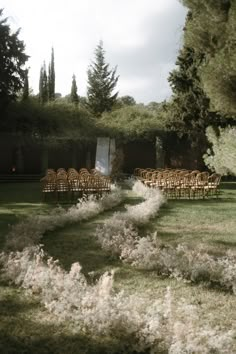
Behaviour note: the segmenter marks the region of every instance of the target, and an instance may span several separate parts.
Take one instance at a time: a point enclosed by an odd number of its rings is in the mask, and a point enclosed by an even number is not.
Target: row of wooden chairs
[[[155,188],[159,188],[169,198],[205,198],[211,196],[218,196],[219,192],[219,187],[221,179],[221,175],[214,173],[210,175],[207,171],[200,172],[199,170],[171,169],[156,169],[146,168],[148,169],[135,168],[134,173],[135,177],[147,186]]]
[[[54,200],[60,200],[64,199],[72,201],[76,198],[87,196],[93,194],[100,196],[111,191],[111,180],[107,177],[102,175],[94,169],[89,171],[85,168],[83,168],[78,171],[73,168],[66,170],[61,168],[56,171],[52,169],[48,169],[45,176],[41,180],[41,185],[42,197],[43,201],[46,201],[46,198],[50,198]]]

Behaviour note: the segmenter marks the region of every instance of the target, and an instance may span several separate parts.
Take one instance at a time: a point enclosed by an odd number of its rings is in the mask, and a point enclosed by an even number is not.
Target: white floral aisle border
[[[144,201],[134,206],[128,205],[125,206],[127,212],[115,212],[112,217],[105,221],[103,225],[97,228],[95,235],[103,248],[115,255],[120,255],[125,247],[134,248],[139,239],[137,227],[148,223],[150,219],[156,216],[161,206],[165,201],[163,194],[157,189],[148,188],[139,181],[134,182],[130,179],[129,184],[132,184],[132,190],[137,196],[142,197]]]
[[[60,207],[56,208],[47,215],[39,215],[30,217],[23,221],[13,226],[7,236],[6,243],[6,248],[12,250],[22,250],[26,247],[38,244],[46,231],[51,231],[57,229],[55,228],[63,227],[67,224],[75,223],[81,221],[88,220],[107,210],[108,210],[120,204],[126,196],[124,192],[118,186],[113,186],[111,193],[105,195],[99,199],[92,195],[87,198],[89,199],[81,199],[78,203],[67,210]]]
[[[166,352],[174,354],[194,354],[223,353],[227,354],[233,352],[234,344],[233,339],[236,333],[234,328],[228,331],[218,327],[212,328],[210,324],[204,322],[198,314],[198,307],[187,304],[185,300],[173,298],[170,288],[167,288],[166,296],[162,299],[151,300],[148,291],[141,296],[136,294],[130,295],[122,291],[115,294],[113,287],[113,272],[103,274],[95,286],[89,285],[82,273],[79,263],[73,263],[69,272],[64,271],[53,259],[46,256],[40,246],[31,246],[20,252],[13,252],[9,255],[5,254],[0,254],[0,263],[4,264],[4,269],[8,279],[27,290],[31,294],[38,295],[45,307],[56,316],[57,320],[65,321],[74,333],[83,333],[93,336],[111,336],[120,343],[121,352],[142,352],[146,351],[151,354]]]
[[[210,284],[219,286],[232,291],[236,295],[236,254],[232,250],[227,252],[224,257],[217,258],[208,254],[205,245],[200,245],[196,248],[192,249],[186,244],[179,244],[176,248],[172,246],[167,246],[160,242],[156,233],[143,237],[139,236],[137,227],[146,224],[152,217],[156,215],[160,207],[164,201],[162,194],[156,189],[151,189],[146,187],[140,182],[136,182],[133,187],[133,191],[138,195],[143,197],[146,201],[134,206],[127,206],[124,213],[118,212],[105,222],[102,227],[97,228],[95,235],[103,248],[115,255],[120,257],[122,261],[130,264],[135,267],[148,270],[157,270],[159,274],[171,276],[179,279],[183,279],[194,282],[202,281]]]
[[[142,296],[125,294],[124,292],[114,293],[113,288],[113,272],[104,274],[95,286],[89,285],[82,273],[79,263],[72,264],[70,272],[64,271],[54,260],[46,255],[40,246],[31,245],[20,251],[0,254],[0,261],[3,275],[14,283],[24,288],[32,294],[37,294],[48,310],[57,316],[59,320],[68,322],[76,333],[82,332],[95,336],[107,336],[111,335],[120,341],[121,345],[126,346],[127,350],[140,352],[146,350],[153,354],[165,351],[174,354],[194,353],[201,354],[213,352],[224,353],[230,353],[233,349],[233,337],[235,333],[234,329],[226,332],[221,328],[211,328],[211,324],[204,324],[198,315],[196,306],[189,305],[183,300],[173,299],[169,288],[164,299],[150,300],[148,294],[143,293]],[[41,219],[31,225],[29,234],[33,237],[34,243],[41,239],[43,232],[73,221],[84,220],[96,215],[99,209],[95,200],[89,200],[86,205],[82,203],[81,207],[83,211],[68,214],[56,213],[54,223],[47,219]],[[139,210],[142,215],[143,205],[148,209],[148,205],[156,208],[154,214],[153,210],[148,214],[154,216],[159,208],[153,200],[149,201],[153,196],[153,191],[146,191],[142,189],[144,194],[150,192],[141,206],[127,207],[133,220],[140,224],[144,220],[148,220],[147,215],[141,219],[135,211]],[[23,228],[13,228],[14,232],[8,241],[10,246],[17,246],[13,241],[17,231],[23,230],[23,239],[28,240],[27,231]],[[156,194],[156,202],[162,199],[161,195]],[[22,247],[27,241],[22,241],[18,244]],[[43,220],[48,222],[48,226],[42,225]],[[34,237],[34,225],[38,236]],[[125,222],[122,216],[119,220]],[[131,229],[134,234],[135,229]],[[88,206],[91,210],[87,210]]]
[[[223,257],[217,258],[208,254],[205,249],[205,245],[200,245],[196,248],[192,249],[186,244],[180,244],[175,248],[172,246],[167,246],[160,242],[156,233],[141,238],[138,234],[137,226],[146,224],[150,219],[156,215],[160,207],[165,201],[162,194],[156,189],[152,189],[148,188],[138,181],[130,180],[129,182],[132,189],[135,194],[144,198],[143,202],[134,206],[126,205],[126,212],[116,212],[111,218],[106,221],[102,227],[96,230],[96,236],[102,247],[114,255],[118,255],[122,260],[138,268],[157,270],[158,274],[172,276],[178,279],[184,279],[188,281],[197,282],[201,281],[221,286],[225,289],[231,290],[236,294],[236,254],[231,250]],[[11,249],[21,250],[25,247],[32,245],[38,244],[46,231],[61,227],[69,223],[90,219],[98,214],[119,204],[124,200],[125,195],[117,186],[111,193],[98,200],[92,196],[87,200],[82,200],[75,206],[66,211],[62,208],[58,208],[48,215],[41,215],[32,217],[23,222],[13,226],[7,238],[7,246]]]

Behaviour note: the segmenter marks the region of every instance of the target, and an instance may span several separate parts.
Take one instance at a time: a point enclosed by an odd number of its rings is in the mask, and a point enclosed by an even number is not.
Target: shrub
[[[212,148],[207,150],[207,153],[203,157],[206,164],[211,170],[215,171],[220,174],[225,175],[229,174],[236,175],[236,127],[230,127],[223,129],[224,128],[219,129],[218,134],[212,127],[208,127],[206,135],[208,139],[212,146]]]

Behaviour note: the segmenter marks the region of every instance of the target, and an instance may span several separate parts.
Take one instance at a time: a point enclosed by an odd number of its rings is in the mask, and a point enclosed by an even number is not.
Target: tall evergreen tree
[[[171,72],[168,80],[173,91],[172,101],[169,105],[169,125],[181,135],[186,134],[193,140],[198,140],[201,135],[205,136],[205,129],[216,115],[209,111],[209,100],[201,88],[201,84],[198,73],[199,66],[204,59],[204,54],[197,53],[191,48],[184,46],[181,50],[177,58],[176,64],[177,68]]]
[[[19,40],[18,36],[19,34],[19,30],[12,34],[10,27],[7,23],[7,19],[1,19],[3,11],[4,10],[0,9],[0,113],[5,108],[10,101],[16,99],[18,91],[22,89],[24,81],[25,75],[25,71],[23,67],[28,59],[28,57],[25,53],[25,46],[23,41]]]
[[[48,100],[48,79],[46,69],[46,65],[44,61],[43,65],[40,70],[39,90],[39,99],[41,103],[46,103]]]
[[[55,100],[55,71],[54,54],[54,49],[52,48],[51,56],[51,60],[49,65],[48,76],[48,97],[50,101]]]
[[[29,96],[29,88],[28,73],[28,69],[26,69],[25,72],[24,84],[23,89],[22,100],[27,100]]]
[[[117,98],[118,92],[113,94],[113,91],[117,84],[118,78],[119,78],[116,74],[116,68],[109,70],[109,65],[105,61],[105,52],[103,48],[103,44],[101,40],[95,50],[95,60],[90,66],[88,70],[88,85],[87,92],[88,106],[91,111],[94,115],[99,116],[105,111],[110,111],[116,102]]]
[[[76,104],[76,106],[79,102],[79,97],[77,93],[77,87],[76,78],[74,74],[73,74],[72,78],[72,82],[71,91],[70,98],[71,102]]]
[[[206,53],[184,44],[183,48],[180,51],[176,63],[176,68],[169,75],[169,80],[173,93],[171,102],[167,104],[167,117],[168,125],[180,135],[186,135],[190,138],[192,142],[198,143],[205,140],[205,128],[211,124],[218,125],[225,125],[226,121],[224,117],[213,110],[211,104],[210,99],[204,91],[201,79],[201,68],[204,64],[206,60]],[[187,16],[184,30],[187,31],[192,21],[192,14],[189,12]]]
[[[42,95],[43,89],[43,67],[42,65],[40,69],[39,82],[39,101],[41,102]]]

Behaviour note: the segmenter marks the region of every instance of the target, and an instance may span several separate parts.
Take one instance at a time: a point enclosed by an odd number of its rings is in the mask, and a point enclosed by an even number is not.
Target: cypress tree
[[[46,65],[44,61],[43,65],[40,70],[39,90],[39,99],[41,103],[46,103],[48,100],[48,79],[46,69]]]
[[[43,66],[41,66],[40,70],[39,85],[39,101],[41,102],[42,95],[43,89]]]
[[[25,70],[24,84],[23,89],[22,100],[27,100],[29,96],[29,88],[28,73],[28,69]]]
[[[79,98],[77,93],[77,89],[76,78],[74,74],[73,74],[72,78],[72,82],[71,91],[70,98],[71,102],[77,105],[79,101]]]
[[[55,100],[55,72],[54,55],[54,49],[52,48],[51,56],[51,60],[49,65],[48,74],[48,97],[50,101]]]

